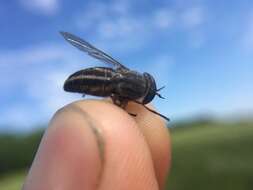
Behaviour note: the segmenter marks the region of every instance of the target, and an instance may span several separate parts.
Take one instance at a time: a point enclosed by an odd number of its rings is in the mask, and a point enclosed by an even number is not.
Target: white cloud
[[[69,74],[70,73],[66,73],[56,72],[54,73],[50,73],[49,76],[45,75],[45,78],[40,78],[30,82],[26,83],[25,94],[22,94],[22,98],[29,99],[29,103],[25,102],[23,103],[19,103],[15,102],[11,104],[7,108],[0,111],[1,117],[0,122],[0,126],[11,124],[11,127],[15,128],[7,130],[29,130],[33,127],[43,124],[47,124],[55,112],[62,107],[76,100],[81,99],[81,95],[74,95],[63,91],[63,83]]]
[[[78,55],[78,51],[68,51],[59,45],[48,45],[40,45],[13,51],[0,52],[0,70],[4,70],[0,76],[0,85],[5,97],[10,96],[14,91],[20,100],[14,100],[17,98],[13,98],[13,102],[6,108],[2,108],[0,111],[1,118],[0,119],[0,124],[6,124],[10,123],[14,125],[19,125],[23,127],[27,127],[47,121],[53,114],[58,109],[67,104],[75,100],[75,96],[74,95],[63,91],[63,84],[64,82],[71,72],[74,72],[90,65],[92,61],[85,62],[88,58],[82,53]],[[22,92],[15,90],[20,88]]]
[[[136,15],[132,13],[132,7],[131,2],[127,1],[114,1],[109,3],[93,2],[85,7],[85,9],[74,18],[77,27],[87,32],[89,30],[99,47],[109,47],[110,51],[122,51],[134,51],[141,48],[151,40],[151,36],[158,27],[154,24],[153,14],[147,15],[142,15],[140,14]]]
[[[98,32],[99,36],[103,39],[113,40],[114,39],[130,40],[141,34],[137,33],[138,32],[143,32],[143,25],[141,24],[135,19],[128,17],[124,17],[116,19],[114,21],[110,20],[105,20],[101,22],[98,26]]]
[[[189,47],[199,47],[205,43],[205,35],[199,31],[205,22],[207,14],[202,6],[198,5],[192,6],[190,8],[186,7],[161,6],[157,6],[148,12],[137,12],[134,6],[134,1],[111,1],[106,3],[100,2],[93,2],[85,6],[82,12],[78,13],[74,18],[77,27],[82,30],[92,35],[97,44],[108,47],[108,43],[110,48],[118,50],[122,49],[125,51],[140,49],[146,46],[154,39],[156,34],[161,34],[168,37],[174,31],[178,30],[185,34],[189,38],[193,37],[187,41],[193,44]],[[201,34],[199,37],[196,35]]]
[[[160,9],[155,12],[154,19],[154,23],[157,27],[162,29],[166,29],[173,26],[175,17],[174,19],[175,14],[174,16],[171,10],[170,12],[170,10],[165,8],[162,8]]]
[[[59,9],[59,0],[19,0],[22,6],[26,9],[35,13],[41,13],[47,15],[51,15],[57,13],[57,12]]]
[[[128,13],[130,9],[130,5],[129,1],[122,0],[118,0],[118,1],[115,2],[117,3],[112,3],[111,8],[114,12],[120,14],[120,15],[124,15],[124,14],[126,15],[130,13]]]
[[[5,87],[9,86],[9,89],[14,88],[15,85],[23,85],[28,84],[31,78],[36,80],[39,77],[44,75],[49,69],[61,70],[62,68],[78,66],[78,62],[80,65],[80,57],[76,56],[75,57],[76,64],[70,65],[72,63],[73,59],[70,53],[60,46],[47,44],[29,47],[21,49],[9,51],[4,51],[0,52],[0,70],[5,70],[0,76],[0,83],[1,87]],[[11,72],[14,77],[8,77]]]
[[[181,17],[183,26],[184,26],[188,28],[195,28],[203,24],[205,20],[205,18],[204,11],[202,7],[190,7],[192,8],[187,8],[187,9],[183,11]]]
[[[43,116],[47,118],[47,120],[51,117],[55,111],[59,109],[63,106],[75,100],[73,94],[69,94],[63,91],[63,84],[67,77],[68,77],[69,73],[66,69],[66,71],[62,70],[53,70],[55,71],[50,71],[45,75],[44,75],[39,79],[34,81],[30,81],[28,85],[27,86],[27,95],[36,102],[37,105],[36,105],[39,110]],[[80,94],[79,97],[81,97]]]
[[[18,64],[16,65],[31,64],[35,64],[39,62],[46,62],[50,60],[56,59],[62,56],[63,52],[63,49],[54,45],[47,44],[43,45],[42,43],[42,45],[34,47],[27,47],[23,49],[14,50],[10,51],[0,52],[0,66],[7,65]]]
[[[109,40],[112,41],[119,41],[121,42],[125,40],[129,41],[130,40],[135,39],[141,35],[143,35],[147,25],[147,19],[138,17],[133,17],[129,14],[130,4],[124,1],[115,1],[109,5],[106,3],[98,2],[94,2],[87,6],[84,11],[76,16],[76,23],[78,27],[84,30],[91,30],[93,34],[95,33],[99,41]]]
[[[88,30],[90,27],[93,31],[94,29],[94,25],[95,25],[102,20],[107,19],[108,13],[106,6],[106,4],[99,2],[94,2],[85,6],[86,8],[81,12],[77,13],[77,14],[74,19],[74,21],[77,26],[78,27],[84,30]]]

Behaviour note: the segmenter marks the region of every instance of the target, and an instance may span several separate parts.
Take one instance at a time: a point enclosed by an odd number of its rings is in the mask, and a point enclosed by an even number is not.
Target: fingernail
[[[101,160],[101,161],[103,165],[104,159],[104,143],[105,145],[104,139],[102,134],[102,130],[98,127],[97,127],[99,124],[99,122],[94,120],[90,115],[77,105],[72,105],[71,107],[73,110],[74,111],[78,113],[87,121],[88,125],[92,131],[96,139],[97,144],[99,151],[99,156]]]
[[[99,153],[102,164],[104,163],[104,140],[102,136],[102,133],[100,129],[95,127],[91,122],[90,125],[90,126],[96,138],[97,143],[99,151]]]

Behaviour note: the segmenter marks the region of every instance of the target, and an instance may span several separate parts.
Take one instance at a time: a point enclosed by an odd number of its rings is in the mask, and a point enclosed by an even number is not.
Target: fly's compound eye
[[[146,94],[143,101],[143,104],[146,104],[152,101],[155,96],[157,92],[156,85],[154,78],[148,73],[144,73],[144,76],[146,80],[147,89],[146,90]]]

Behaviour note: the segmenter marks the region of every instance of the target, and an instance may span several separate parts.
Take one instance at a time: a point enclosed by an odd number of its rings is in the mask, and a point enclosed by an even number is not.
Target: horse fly
[[[91,56],[112,66],[112,68],[106,67],[94,67],[81,70],[74,73],[68,77],[64,84],[64,90],[70,92],[74,92],[96,96],[105,97],[111,97],[114,104],[115,104],[123,108],[125,108],[129,100],[144,106],[145,108],[153,113],[158,115],[169,121],[169,118],[147,107],[146,104],[152,101],[156,94],[159,98],[164,98],[157,92],[164,88],[164,87],[157,89],[155,80],[150,74],[145,72],[142,74],[131,70],[126,67],[117,61],[107,54],[96,48],[84,40],[74,35],[67,32],[60,32],[67,41],[78,49],[87,53]]]

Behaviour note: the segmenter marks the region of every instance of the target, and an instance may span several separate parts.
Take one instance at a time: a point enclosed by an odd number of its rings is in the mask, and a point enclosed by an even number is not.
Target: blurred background
[[[184,189],[235,189],[240,190],[253,189],[253,86],[253,2],[249,0],[234,1],[188,0],[163,0],[140,1],[128,0],[95,1],[39,0],[16,0],[12,1],[0,1],[0,137],[0,190],[7,190],[20,189],[27,171],[32,161],[44,130],[53,114],[56,110],[73,101],[81,99],[81,95],[73,94],[64,92],[62,88],[64,80],[73,72],[88,67],[104,65],[71,46],[60,36],[59,31],[67,31],[83,38],[108,53],[128,67],[143,72],[148,72],[154,75],[159,87],[166,86],[161,93],[167,100],[156,98],[153,103],[161,113],[171,118],[169,125],[172,134],[173,160],[172,170],[168,179],[167,189],[179,190]]]

